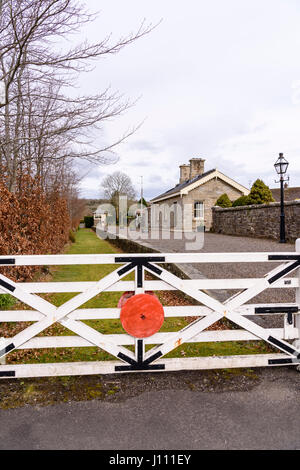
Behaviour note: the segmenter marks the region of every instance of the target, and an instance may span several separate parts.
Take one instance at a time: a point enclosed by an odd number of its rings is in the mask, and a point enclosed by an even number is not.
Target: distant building
[[[100,223],[101,226],[105,226],[107,225],[108,211],[103,209],[103,208],[98,207],[96,211],[93,213],[94,221],[94,226],[96,226]]]
[[[172,207],[170,224],[172,229],[178,227],[178,216],[181,217],[183,213],[183,206],[187,203],[192,209],[187,221],[185,216],[184,227],[188,227],[192,230],[199,230],[199,226],[205,226],[205,230],[210,230],[212,223],[212,208],[215,204],[217,200],[222,194],[227,193],[229,199],[233,201],[243,195],[248,195],[250,191],[245,187],[222,173],[217,169],[212,169],[205,172],[204,167],[205,160],[201,158],[191,158],[188,164],[180,165],[180,178],[178,184],[164,193],[154,198],[150,201],[152,213],[159,213],[159,206],[161,206],[160,221],[156,221],[157,224],[164,226],[164,209],[168,209],[165,205]]]

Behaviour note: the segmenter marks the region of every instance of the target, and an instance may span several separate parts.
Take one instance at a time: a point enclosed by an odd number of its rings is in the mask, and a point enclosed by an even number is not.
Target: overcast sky
[[[179,164],[188,163],[189,158],[200,157],[206,159],[205,170],[216,168],[247,187],[260,177],[271,187],[275,187],[276,174],[273,165],[281,151],[289,162],[290,186],[300,186],[300,4],[299,0],[175,0],[85,0],[91,11],[101,11],[98,19],[82,33],[90,42],[98,41],[111,32],[113,39],[137,30],[142,21],[155,24],[161,22],[154,31],[126,48],[116,55],[98,61],[93,71],[81,77],[82,92],[101,91],[108,85],[133,100],[139,98],[136,104],[124,116],[109,123],[99,135],[99,144],[116,139],[129,128],[144,121],[140,129],[116,150],[120,159],[114,166],[93,166],[81,184],[81,197],[101,197],[99,185],[103,177],[117,170],[127,173],[139,192],[142,174],[145,199],[149,199],[176,185],[179,180]]]

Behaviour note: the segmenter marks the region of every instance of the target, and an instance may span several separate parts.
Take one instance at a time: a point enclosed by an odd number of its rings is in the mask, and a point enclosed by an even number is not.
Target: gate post
[[[297,273],[299,285],[297,289],[296,290],[296,303],[298,304],[298,308],[300,311],[300,268],[298,268]],[[299,338],[300,336],[300,313],[299,313],[295,315],[295,325],[299,332]],[[296,251],[300,256],[300,239],[299,237],[296,241]],[[296,340],[295,340],[294,344],[297,349],[299,349],[300,347],[300,338]],[[297,368],[300,372],[300,366],[299,366]]]

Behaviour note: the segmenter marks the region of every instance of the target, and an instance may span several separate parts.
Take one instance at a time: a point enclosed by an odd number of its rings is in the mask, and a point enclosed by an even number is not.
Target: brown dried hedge
[[[13,193],[9,191],[5,185],[4,180],[0,178],[0,255],[41,254],[53,254],[61,252],[69,237],[69,230],[71,225],[66,201],[56,193],[46,194],[41,188],[37,179],[30,178],[29,176],[21,176],[18,181],[18,186]],[[22,281],[27,280],[32,278],[38,267],[29,267],[25,266],[16,268],[2,268],[1,273],[6,274],[11,278]]]

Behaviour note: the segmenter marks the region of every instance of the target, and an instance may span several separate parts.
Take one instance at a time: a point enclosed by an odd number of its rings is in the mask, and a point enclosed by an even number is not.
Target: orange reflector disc
[[[132,336],[138,338],[143,338],[151,336],[157,332],[158,332],[162,325],[164,320],[164,312],[163,307],[159,301],[155,296],[147,294],[138,294],[129,298],[121,308],[120,320],[125,331]]]

